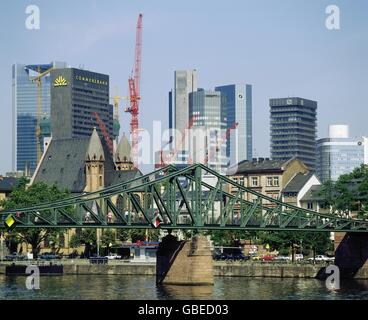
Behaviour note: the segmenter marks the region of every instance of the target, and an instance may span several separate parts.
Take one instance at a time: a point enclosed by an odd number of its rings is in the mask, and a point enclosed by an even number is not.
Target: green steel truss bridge
[[[8,221],[14,222],[13,227],[18,228],[114,228],[141,229],[152,228],[175,229],[212,230],[251,230],[280,231],[291,230],[295,231],[358,232],[368,232],[368,221],[349,218],[343,218],[335,215],[323,214],[297,207],[258,193],[243,186],[201,164],[196,164],[180,170],[171,165],[129,181],[115,185],[96,192],[87,193],[51,203],[45,203],[25,208],[0,212],[1,223]]]

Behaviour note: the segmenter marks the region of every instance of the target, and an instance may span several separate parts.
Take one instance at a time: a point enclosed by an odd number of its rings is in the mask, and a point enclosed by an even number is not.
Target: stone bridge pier
[[[214,281],[213,270],[213,261],[208,240],[203,236],[195,236],[191,239],[187,241],[178,241],[178,239],[170,234],[163,238],[159,246],[157,253],[156,276],[156,284],[163,284],[186,285],[213,285]]]
[[[341,277],[345,278],[368,279],[368,233],[335,233],[335,265],[339,267]]]

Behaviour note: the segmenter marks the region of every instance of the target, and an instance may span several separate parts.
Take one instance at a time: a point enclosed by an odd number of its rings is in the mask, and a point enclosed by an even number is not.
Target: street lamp
[[[4,258],[4,254],[3,239],[3,232],[0,232],[0,244],[1,252],[0,257],[1,259],[0,258],[1,262]]]
[[[300,249],[302,255],[303,253],[303,246],[302,245],[303,241],[301,238],[300,243]]]

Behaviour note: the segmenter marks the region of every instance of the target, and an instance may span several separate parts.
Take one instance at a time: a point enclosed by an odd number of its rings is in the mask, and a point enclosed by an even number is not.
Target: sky
[[[104,73],[110,75],[110,89],[117,87],[120,94],[127,95],[127,81],[134,63],[135,30],[138,14],[143,13],[143,34],[140,126],[151,131],[153,122],[161,120],[163,129],[168,127],[168,91],[173,87],[174,71],[180,69],[198,69],[199,86],[210,90],[216,86],[235,83],[253,84],[253,156],[269,157],[269,98],[295,96],[318,101],[318,138],[327,136],[329,124],[348,124],[352,136],[368,135],[368,18],[368,0],[228,0],[224,1],[190,0],[77,0],[52,1],[48,0],[3,0],[0,16],[0,174],[11,170],[12,122],[11,65],[16,62],[30,64],[64,61],[74,67],[82,66],[87,70]],[[40,30],[29,30],[25,27],[26,7],[31,4],[40,7]],[[328,5],[337,5],[340,10],[340,30],[328,30],[324,24],[328,15],[325,11]],[[130,115],[121,111],[121,132],[129,132]]]

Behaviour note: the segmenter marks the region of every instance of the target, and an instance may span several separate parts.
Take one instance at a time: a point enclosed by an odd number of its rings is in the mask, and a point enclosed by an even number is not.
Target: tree
[[[84,245],[85,245],[84,256],[88,258],[91,256],[93,250],[94,251],[96,249],[97,245],[97,237],[96,230],[94,229],[83,229],[81,234],[80,237],[80,243]]]
[[[130,237],[130,233],[128,229],[118,229],[117,232],[117,237],[120,241],[125,242],[131,239]]]
[[[106,230],[104,230],[102,235],[101,238],[101,244],[106,247],[107,251],[107,256],[109,253],[110,245],[113,245],[115,242],[115,234],[112,230],[108,229]]]
[[[79,236],[77,234],[73,234],[70,238],[69,242],[69,246],[74,249],[78,248],[81,244],[81,240]]]
[[[71,194],[66,190],[62,191],[58,189],[56,185],[50,186],[42,182],[36,183],[27,188],[29,180],[23,176],[20,180],[16,188],[12,192],[8,198],[0,202],[0,206],[2,206],[4,210],[8,210],[33,206],[42,203],[51,202],[66,198]],[[65,230],[52,228],[26,228],[22,229],[18,229],[14,231],[20,239],[20,241],[31,245],[34,257],[37,257],[39,252],[41,243],[47,238],[58,239]]]
[[[324,254],[326,251],[331,249],[332,245],[332,243],[330,239],[330,233],[328,232],[312,232],[304,235],[304,243],[305,247],[311,249],[313,253],[313,258],[315,259],[316,254]]]
[[[209,235],[215,246],[233,246],[236,240],[250,240],[254,239],[258,236],[259,232],[252,231],[230,230],[212,230],[207,232],[206,231],[206,235]]]
[[[134,243],[138,241],[145,241],[146,237],[146,229],[118,229],[117,234],[117,238],[123,242],[128,241],[132,241],[130,242]],[[149,241],[158,241],[160,236],[160,230],[158,229],[148,229],[147,233]]]
[[[322,186],[319,195],[323,196],[327,205],[331,207],[333,212],[336,214],[344,217],[352,212],[356,212],[359,218],[364,218],[368,217],[368,165],[362,165],[355,169],[350,173],[341,175],[336,182],[330,181],[326,181]]]
[[[6,246],[11,254],[17,251],[18,245],[22,242],[18,234],[13,232],[6,233],[4,230],[3,232],[5,240],[6,238],[5,242]]]
[[[84,253],[84,257],[89,258],[94,250],[96,249],[97,245],[97,237],[96,230],[94,229],[82,229],[82,233],[78,234],[77,233],[72,235],[69,242],[69,246],[73,248],[77,248],[83,245],[85,246]]]
[[[263,243],[266,243],[270,245],[271,249],[284,253],[289,251],[289,249],[291,250],[292,258],[293,263],[295,258],[296,245],[299,245],[303,241],[305,237],[305,233],[297,231],[276,231],[274,232],[266,232],[262,233],[261,240],[262,238]]]

